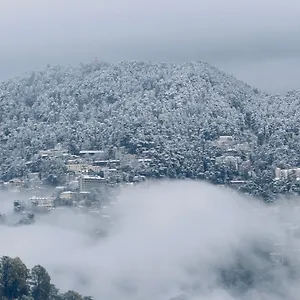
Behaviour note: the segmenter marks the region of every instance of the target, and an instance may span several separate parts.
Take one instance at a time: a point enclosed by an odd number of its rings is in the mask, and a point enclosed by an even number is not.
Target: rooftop
[[[82,178],[87,179],[103,180],[104,180],[106,179],[100,176],[95,176],[87,175],[83,175]]]
[[[102,150],[83,150],[78,153],[82,154],[102,154],[105,152]]]

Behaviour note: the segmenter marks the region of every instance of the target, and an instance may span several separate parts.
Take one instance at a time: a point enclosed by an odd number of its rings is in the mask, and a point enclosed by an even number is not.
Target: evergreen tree
[[[39,265],[33,267],[30,273],[31,285],[31,293],[34,300],[48,300],[50,297],[51,288],[51,284],[50,283],[51,279],[45,268]]]

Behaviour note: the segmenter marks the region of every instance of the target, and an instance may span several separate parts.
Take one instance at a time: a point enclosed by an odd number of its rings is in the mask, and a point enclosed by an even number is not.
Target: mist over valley
[[[1,227],[1,255],[19,256],[29,267],[39,263],[48,270],[55,284],[62,290],[74,289],[81,293],[91,295],[96,299],[172,299],[181,296],[185,299],[251,299],[255,297],[261,299],[296,299],[298,291],[298,265],[299,233],[297,229],[289,230],[298,223],[297,199],[268,206],[260,201],[249,199],[226,188],[220,188],[204,183],[192,181],[164,181],[144,184],[122,190],[114,204],[105,208],[110,217],[111,227],[106,227],[107,235],[96,239],[90,232],[108,224],[100,223],[100,217],[90,216],[67,209],[54,211],[37,219],[34,225],[19,227]],[[2,193],[1,198],[1,211],[13,200]]]

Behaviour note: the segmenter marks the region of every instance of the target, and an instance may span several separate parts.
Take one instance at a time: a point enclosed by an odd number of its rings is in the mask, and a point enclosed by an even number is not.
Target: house
[[[140,182],[146,181],[146,177],[141,175],[138,175],[133,177],[133,182],[137,182],[135,183]]]
[[[83,150],[79,152],[79,155],[82,156],[95,156],[99,157],[104,158],[106,155],[105,151],[101,150]]]
[[[60,204],[63,205],[71,205],[76,201],[78,200],[77,193],[70,191],[63,191],[59,196]]]
[[[11,179],[8,184],[9,184],[9,187],[14,188],[21,188],[23,186],[24,182],[24,180],[17,178],[13,178],[15,179]]]
[[[118,160],[122,159],[122,157],[126,154],[126,150],[125,147],[121,146],[123,147],[116,148],[114,151],[114,155],[115,159],[119,159]]]
[[[233,148],[230,148],[226,149],[223,153],[223,155],[228,156],[239,156],[239,154],[238,150],[237,150]]]
[[[138,160],[140,167],[148,168],[150,165],[152,161],[152,159],[150,158],[139,158]]]
[[[65,191],[60,194],[60,199],[65,200],[71,200],[75,197],[76,193],[71,191]]]
[[[231,136],[227,136],[223,135],[225,136],[219,136],[219,137],[216,142],[216,143],[221,144],[225,144],[223,143],[229,144],[227,143],[231,144],[235,142],[233,141],[235,141],[233,136],[229,135]]]
[[[40,175],[37,171],[36,173],[30,173],[27,175],[26,182],[27,186],[31,188],[36,188],[42,186],[42,180],[40,179]]]
[[[232,148],[233,144],[234,146],[235,141],[233,136],[219,136],[219,138],[215,141],[215,145],[219,148],[226,150]]]
[[[68,155],[68,150],[63,148],[61,144],[59,143],[52,149],[43,150],[39,151],[39,155],[43,158],[52,157],[61,157],[67,155]]]
[[[235,145],[235,148],[237,151],[245,153],[246,151],[246,153],[250,150],[250,146],[249,143],[245,142],[246,143],[242,143]]]
[[[84,166],[84,164],[80,163],[68,163],[66,166],[68,171],[74,172],[76,173],[80,173],[82,170]]]
[[[76,173],[87,173],[91,172],[98,173],[102,171],[103,169],[103,167],[98,165],[83,163],[68,163],[66,166],[68,171],[70,171]]]
[[[109,166],[110,168],[119,167],[121,162],[120,161],[119,159],[115,159],[113,160],[109,160]]]
[[[246,183],[247,185],[247,181],[245,180],[232,180],[229,182],[229,186],[233,186],[239,188],[237,187],[241,187],[245,185]]]
[[[109,163],[109,160],[97,160],[93,162],[93,165],[96,166],[104,167],[108,167]]]
[[[110,182],[118,182],[123,181],[123,172],[118,169],[114,168],[109,168],[104,171],[104,177]]]
[[[223,155],[221,156],[216,158],[216,164],[220,165],[224,165],[228,167],[231,166],[236,170],[238,170],[241,162],[241,158],[238,156],[227,156]]]

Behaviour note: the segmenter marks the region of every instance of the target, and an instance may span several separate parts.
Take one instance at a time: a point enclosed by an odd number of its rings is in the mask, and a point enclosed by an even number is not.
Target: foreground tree
[[[24,263],[18,258],[11,258],[7,256],[3,256],[1,260],[1,272],[0,276],[1,296],[5,299],[18,299],[29,294],[29,284],[28,286],[29,271]]]
[[[3,256],[0,260],[0,299],[3,300],[92,300],[92,297],[84,297],[73,291],[69,291],[65,293],[61,294],[57,288],[52,284],[50,276],[44,267],[38,265],[29,270],[20,258],[11,258],[7,256]]]
[[[62,298],[60,294],[58,289],[54,286],[56,285],[50,284],[50,299],[53,300],[62,300]]]
[[[51,283],[50,284],[51,279],[48,273],[45,268],[39,265],[36,265],[31,271],[31,293],[34,300],[39,300],[41,299],[46,300],[50,299]]]
[[[62,296],[62,300],[81,300],[84,298],[81,295],[76,292],[73,291],[69,291],[65,293]]]

